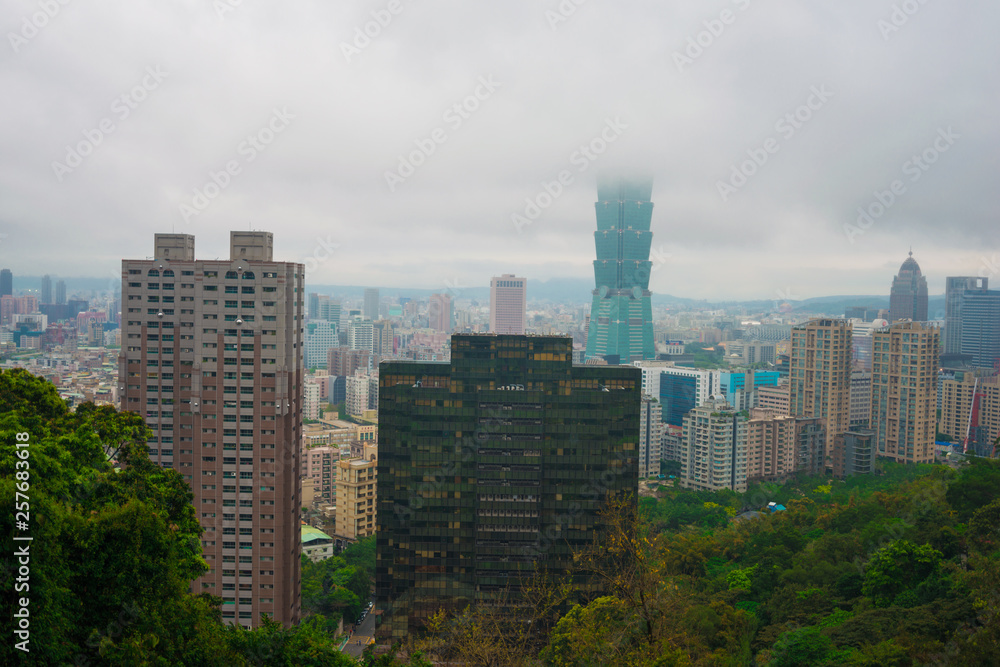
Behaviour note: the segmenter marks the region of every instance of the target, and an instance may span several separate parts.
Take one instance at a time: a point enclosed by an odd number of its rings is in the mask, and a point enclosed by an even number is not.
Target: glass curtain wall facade
[[[652,179],[629,180],[618,178],[598,180],[597,229],[595,233],[596,259],[594,263],[595,281],[586,353],[587,358],[603,357],[613,364],[655,358],[649,280],[652,266],[649,260],[652,235],[650,228],[653,205],[651,201]]]
[[[381,619],[378,636],[397,640],[418,629],[440,609],[459,610],[470,604],[517,604],[520,577],[533,575],[536,563],[553,575],[568,574],[584,598],[601,592],[573,567],[573,554],[592,545],[603,524],[599,511],[610,496],[637,491],[641,371],[635,367],[572,366],[572,339],[559,337],[465,334],[452,336],[451,363],[393,361],[380,364],[376,600]]]

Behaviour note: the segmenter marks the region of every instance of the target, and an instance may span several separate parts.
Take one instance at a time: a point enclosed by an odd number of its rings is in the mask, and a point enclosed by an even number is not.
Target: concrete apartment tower
[[[526,326],[526,279],[509,274],[504,274],[499,277],[492,277],[490,287],[490,332],[500,334],[507,334],[524,335]]]
[[[843,319],[816,319],[793,328],[791,348],[789,402],[788,414],[798,417],[814,417],[823,420],[826,442],[824,455],[826,459],[831,458],[835,436],[848,430],[850,417],[850,396],[852,361],[852,331],[850,322]],[[832,466],[832,459],[826,462]]]
[[[155,234],[154,259],[122,261],[122,350],[119,360],[122,409],[143,414],[152,432],[148,445],[151,461],[179,471],[192,488],[196,513],[203,527],[202,546],[210,571],[192,583],[192,591],[222,597],[222,621],[255,628],[263,612],[287,627],[300,619],[300,523],[299,458],[303,397],[303,363],[304,265],[272,261],[273,238],[269,232],[232,232],[229,260],[196,260],[192,234]]]
[[[900,462],[913,463],[926,463],[935,461],[935,447],[938,368],[940,329],[916,322],[898,322],[873,333],[873,360],[870,429],[877,434],[877,454]]]

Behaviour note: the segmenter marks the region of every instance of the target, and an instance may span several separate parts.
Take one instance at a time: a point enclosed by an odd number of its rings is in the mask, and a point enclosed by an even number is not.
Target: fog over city
[[[534,279],[593,277],[596,175],[621,171],[653,175],[653,292],[708,299],[801,298],[838,294],[884,294],[911,246],[934,295],[943,293],[945,275],[1000,275],[1000,190],[995,186],[1000,133],[997,123],[1000,4],[985,1],[853,0],[834,2],[519,0],[500,3],[373,1],[261,3],[221,0],[70,2],[66,0],[3,0],[0,58],[0,256],[15,275],[109,276],[120,270],[122,258],[150,256],[154,232],[192,233],[200,258],[226,257],[230,229],[273,231],[275,260],[306,262],[309,283],[434,288],[457,285],[487,286],[490,276],[508,272]]]

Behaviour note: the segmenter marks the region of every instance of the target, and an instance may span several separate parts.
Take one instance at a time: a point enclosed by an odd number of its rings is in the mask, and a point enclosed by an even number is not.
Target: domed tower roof
[[[918,263],[912,257],[913,254],[911,250],[907,259],[902,264],[899,273],[901,275],[905,273],[911,273],[920,276],[921,274],[921,270]]]

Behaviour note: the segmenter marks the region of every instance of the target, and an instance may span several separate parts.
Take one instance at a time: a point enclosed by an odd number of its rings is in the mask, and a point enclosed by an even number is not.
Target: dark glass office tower
[[[516,605],[519,577],[532,575],[536,562],[552,574],[570,573],[573,553],[592,545],[603,524],[599,512],[609,495],[637,492],[641,370],[630,366],[572,366],[572,338],[510,335],[464,334],[453,336],[450,363],[391,361],[380,364],[376,606],[381,614],[379,636],[399,639],[420,628],[429,616],[441,609],[459,610],[471,604],[489,604],[502,597]],[[599,595],[597,584],[572,573],[582,597]]]
[[[626,364],[635,360],[655,358],[649,281],[652,265],[649,259],[652,236],[650,228],[653,205],[651,201],[652,178],[633,180],[614,178],[598,180],[598,200],[596,204],[597,229],[595,233],[596,257],[594,263],[595,281],[586,352],[587,358],[603,357],[611,363]]]

